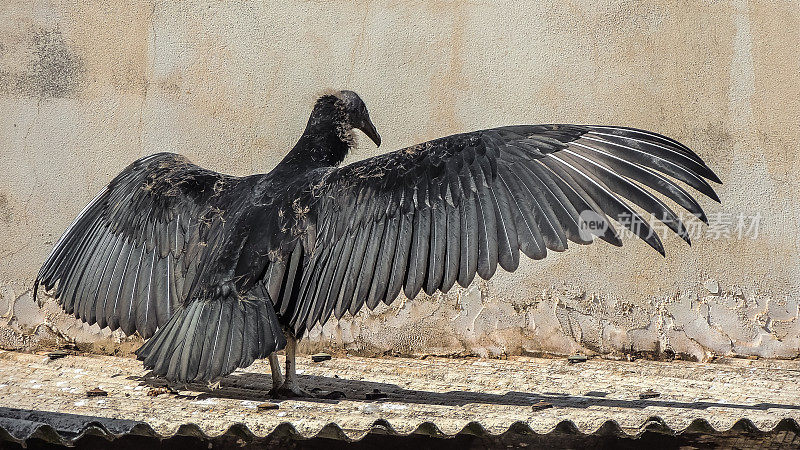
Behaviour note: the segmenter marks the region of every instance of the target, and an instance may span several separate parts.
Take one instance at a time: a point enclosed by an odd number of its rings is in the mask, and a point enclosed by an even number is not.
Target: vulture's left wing
[[[208,234],[201,222],[208,219],[215,208],[218,193],[238,184],[237,178],[207,170],[193,164],[183,156],[170,153],[158,153],[135,160],[110,182],[80,213],[58,241],[41,268],[34,285],[34,299],[40,284],[56,298],[66,312],[90,324],[98,323],[100,327],[121,328],[127,336],[137,331],[146,340],[167,323],[174,311],[182,305],[201,265],[206,248],[203,235]]]
[[[158,153],[137,160],[122,171],[79,215],[59,240],[43,265],[34,284],[34,299],[40,285],[52,293],[65,311],[90,324],[98,323],[100,327],[120,328],[128,335],[137,332],[148,341],[136,353],[148,368],[172,381],[211,381],[285,346],[285,340],[272,305],[265,297],[235,294],[225,276],[236,264],[229,255],[236,255],[241,244],[241,232],[235,228],[237,215],[252,211],[252,187],[261,177],[240,178],[218,173],[193,164],[183,156],[170,153]]]
[[[309,192],[308,209],[317,222],[309,230],[312,250],[303,252],[302,263],[295,261],[296,279],[292,280],[294,296],[271,295],[281,313],[299,334],[334,315],[339,318],[347,311],[354,315],[363,305],[374,309],[381,301],[388,304],[402,291],[411,299],[423,289],[430,294],[437,289],[446,292],[457,282],[466,287],[477,273],[484,280],[494,275],[497,264],[511,272],[518,267],[520,250],[532,259],[544,258],[548,249],[562,252],[570,241],[587,245],[596,236],[619,247],[622,243],[608,217],[615,219],[663,255],[661,240],[631,203],[652,214],[689,243],[689,235],[679,217],[655,193],[662,194],[705,222],[706,217],[699,203],[680,186],[678,180],[715,200],[720,201],[707,180],[721,182],[700,157],[684,145],[656,133],[620,127],[560,125],[525,125],[498,128],[448,136],[321,173]],[[265,274],[267,289],[276,294],[286,290],[285,266],[278,277]]]

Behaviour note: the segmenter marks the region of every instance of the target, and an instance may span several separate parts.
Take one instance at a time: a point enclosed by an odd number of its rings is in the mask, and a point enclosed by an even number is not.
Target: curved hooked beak
[[[370,118],[367,115],[364,119],[361,125],[357,127],[359,129],[363,132],[379,147],[381,144],[381,138]]]

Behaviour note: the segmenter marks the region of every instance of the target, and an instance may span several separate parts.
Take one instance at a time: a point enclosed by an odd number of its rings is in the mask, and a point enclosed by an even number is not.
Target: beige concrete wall
[[[100,332],[61,315],[52,303],[40,310],[31,302],[30,289],[35,273],[56,239],[94,193],[130,161],[153,151],[176,151],[211,169],[237,174],[268,171],[298,138],[316,94],[326,88],[349,88],[361,93],[384,140],[381,152],[450,133],[507,124],[564,122],[618,124],[660,131],[696,148],[726,183],[719,189],[723,204],[702,203],[731,235],[706,236],[708,228],[700,228],[691,249],[674,236],[665,239],[666,259],[631,238],[621,250],[602,243],[572,249],[539,262],[523,261],[519,270],[450,294],[396,303],[390,308],[329,324],[311,335],[310,345],[335,345],[362,352],[503,354],[507,353],[592,351],[611,353],[671,350],[699,358],[732,353],[779,357],[796,357],[800,349],[800,251],[798,247],[800,176],[800,7],[796,1],[577,0],[506,3],[454,1],[274,2],[77,2],[1,0],[0,7],[0,341],[3,347],[29,347],[60,332],[90,342]],[[734,220],[760,215],[758,235],[738,236]],[[365,140],[352,159],[368,157],[377,151]]]

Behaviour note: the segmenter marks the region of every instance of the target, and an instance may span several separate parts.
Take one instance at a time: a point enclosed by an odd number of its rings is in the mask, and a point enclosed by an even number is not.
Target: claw
[[[314,397],[309,393],[301,389],[297,385],[289,386],[285,383],[278,388],[274,388],[269,391],[269,395],[273,398],[293,398]]]

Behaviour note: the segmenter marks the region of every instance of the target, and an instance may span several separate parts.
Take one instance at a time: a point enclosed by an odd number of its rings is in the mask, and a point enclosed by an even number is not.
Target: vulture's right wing
[[[498,263],[509,272],[518,268],[520,250],[533,259],[545,258],[547,250],[564,251],[569,240],[588,245],[595,235],[617,246],[622,242],[607,217],[613,217],[663,255],[661,240],[629,202],[651,213],[689,243],[689,236],[679,217],[651,191],[666,196],[705,222],[706,218],[700,205],[676,181],[680,181],[718,201],[718,197],[705,179],[720,181],[696,154],[678,142],[655,133],[619,127],[560,125],[521,125],[484,130],[445,137],[321,173],[306,199],[297,199],[305,217],[317,218],[306,242],[313,242],[313,251],[304,253],[302,264],[297,263],[297,250],[288,264],[271,266],[265,275],[266,285],[280,313],[289,319],[296,333],[302,333],[334,314],[338,318],[348,311],[353,315],[364,305],[372,309],[380,302],[390,303],[403,290],[409,299],[421,291],[449,290],[456,282],[466,287],[477,274],[486,280],[494,274]],[[594,227],[581,227],[586,221],[594,221]],[[297,295],[280,295],[290,291]]]

